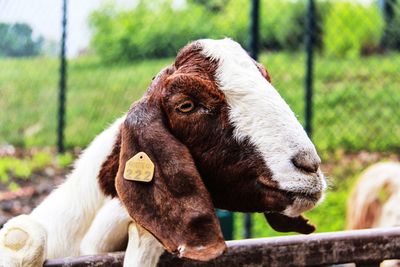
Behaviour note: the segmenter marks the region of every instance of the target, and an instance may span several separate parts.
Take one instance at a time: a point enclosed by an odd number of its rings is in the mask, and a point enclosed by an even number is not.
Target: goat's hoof
[[[4,246],[10,249],[17,251],[24,247],[29,237],[29,235],[23,230],[19,228],[10,228],[4,235]]]
[[[0,266],[15,267],[37,267],[42,266],[45,259],[46,242],[47,236],[45,229],[42,226],[27,215],[21,215],[12,219],[5,224],[3,229],[0,232],[0,249],[1,259]]]

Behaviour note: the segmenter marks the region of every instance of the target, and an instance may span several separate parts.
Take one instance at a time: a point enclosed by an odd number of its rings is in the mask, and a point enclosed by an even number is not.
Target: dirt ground
[[[6,191],[0,191],[0,227],[9,219],[17,215],[30,213],[32,209],[42,202],[45,197],[60,184],[64,181],[65,173],[68,171],[62,170],[58,170],[55,172],[51,172],[51,175],[46,171],[35,173],[30,181],[22,181],[16,180],[21,187],[20,189],[14,192]],[[4,190],[4,186],[0,186],[2,190]]]
[[[34,171],[30,177],[30,179],[23,179],[12,177],[12,173],[10,174],[12,181],[19,185],[19,189],[15,191],[9,191],[6,184],[0,183],[0,228],[9,219],[17,215],[30,213],[34,207],[41,203],[44,198],[53,190],[65,180],[65,176],[71,171],[71,167],[65,168],[61,168],[53,164],[51,164],[42,169]],[[10,156],[18,158],[26,158],[37,152],[36,150],[8,149],[2,147],[0,150],[0,158],[3,157]],[[55,154],[54,150],[49,152],[50,153]],[[75,154],[78,155],[79,151]]]

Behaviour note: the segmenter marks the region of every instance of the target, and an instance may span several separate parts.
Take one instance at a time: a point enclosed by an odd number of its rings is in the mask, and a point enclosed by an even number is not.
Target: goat
[[[400,226],[400,209],[397,207],[400,202],[400,163],[394,162],[381,162],[373,165],[366,169],[360,176],[349,198],[347,206],[347,229],[359,229],[394,226]]]
[[[301,233],[311,233],[315,228],[300,214],[316,206],[323,196],[326,186],[325,178],[320,168],[320,159],[314,146],[291,110],[271,84],[269,74],[262,65],[252,60],[241,46],[230,39],[214,40],[204,39],[190,43],[180,50],[174,63],[162,70],[153,80],[144,96],[138,101],[133,103],[126,115],[119,119],[97,137],[81,155],[66,182],[53,192],[29,215],[22,215],[10,220],[1,231],[0,242],[4,266],[40,266],[46,258],[51,258],[91,254],[126,249],[124,266],[154,266],[164,249],[181,257],[205,261],[215,258],[224,252],[226,247],[214,208],[245,212],[262,212],[273,228],[280,231],[297,231]],[[154,174],[149,172],[145,181],[130,181],[130,161],[139,155],[146,157],[153,165]]]
[[[386,227],[400,226],[400,210],[399,206],[400,200],[400,163],[396,162],[381,162],[368,167],[360,176],[348,200],[347,207],[347,229],[360,229]],[[381,266],[400,266],[400,261],[396,260],[384,261]]]

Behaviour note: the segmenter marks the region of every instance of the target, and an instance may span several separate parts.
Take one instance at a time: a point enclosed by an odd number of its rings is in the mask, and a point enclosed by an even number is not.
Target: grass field
[[[126,66],[105,66],[92,59],[80,59],[69,63],[67,102],[66,129],[65,133],[67,146],[86,146],[90,140],[116,118],[121,115],[127,110],[132,102],[140,97],[155,74],[171,60],[148,61]],[[58,87],[58,66],[56,60],[48,59],[27,59],[25,60],[0,60],[0,106],[2,111],[0,115],[0,143],[11,143],[22,147],[43,146],[55,146],[56,132]]]
[[[326,58],[316,55],[315,76],[313,138],[324,161],[333,166],[326,172],[330,178],[331,188],[325,202],[317,209],[308,214],[309,218],[318,225],[318,231],[332,231],[344,229],[345,207],[347,195],[358,174],[373,161],[343,160],[346,151],[370,150],[375,151],[399,151],[400,121],[400,54],[390,54],[369,57],[356,60],[350,60]],[[103,65],[95,58],[80,58],[69,62],[66,128],[66,143],[68,147],[83,147],[110,123],[128,109],[132,102],[139,98],[150,82],[152,77],[164,66],[171,63],[173,59],[151,60],[125,65]],[[58,66],[57,60],[37,58],[36,59],[0,60],[0,144],[9,143],[22,147],[33,147],[54,146],[56,137]],[[273,79],[273,83],[298,116],[303,122],[304,96],[304,58],[302,54],[268,53],[261,56],[260,60],[268,69]],[[278,234],[268,227],[261,215],[254,215],[255,221],[254,230],[255,236],[269,236]],[[237,215],[235,221],[236,229],[242,229],[241,215]],[[241,237],[241,231],[236,231],[235,238]]]

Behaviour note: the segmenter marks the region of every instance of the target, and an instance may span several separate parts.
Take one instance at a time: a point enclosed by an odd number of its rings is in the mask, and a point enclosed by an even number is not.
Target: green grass
[[[157,74],[160,69],[170,63],[169,59],[142,62],[130,65],[111,65],[102,65],[95,59],[85,58],[69,62],[67,102],[66,125],[65,137],[67,146],[71,147],[75,146],[84,147],[100,132],[116,118],[120,116],[130,107],[131,103],[139,98],[147,87],[153,76]],[[0,143],[10,143],[21,147],[54,146],[56,141],[57,108],[58,90],[58,66],[56,60],[48,59],[22,59],[20,60],[0,60],[0,111]]]
[[[25,180],[29,180],[32,175],[34,171],[43,169],[51,164],[52,158],[50,154],[45,152],[39,152],[34,154],[31,158],[26,158],[22,159],[14,157],[8,156],[4,157],[0,157],[0,183],[7,186],[8,189],[12,191],[19,189],[18,183],[17,185],[14,180],[15,178]]]
[[[0,185],[5,186],[8,190],[13,191],[18,190],[19,186],[16,182],[17,180],[22,181],[26,181],[30,180],[34,172],[43,171],[47,167],[52,166],[60,169],[69,167],[72,163],[75,157],[69,152],[62,154],[60,154],[55,157],[52,155],[54,154],[44,150],[32,152],[32,155],[21,158],[10,156],[6,156],[0,157]]]

